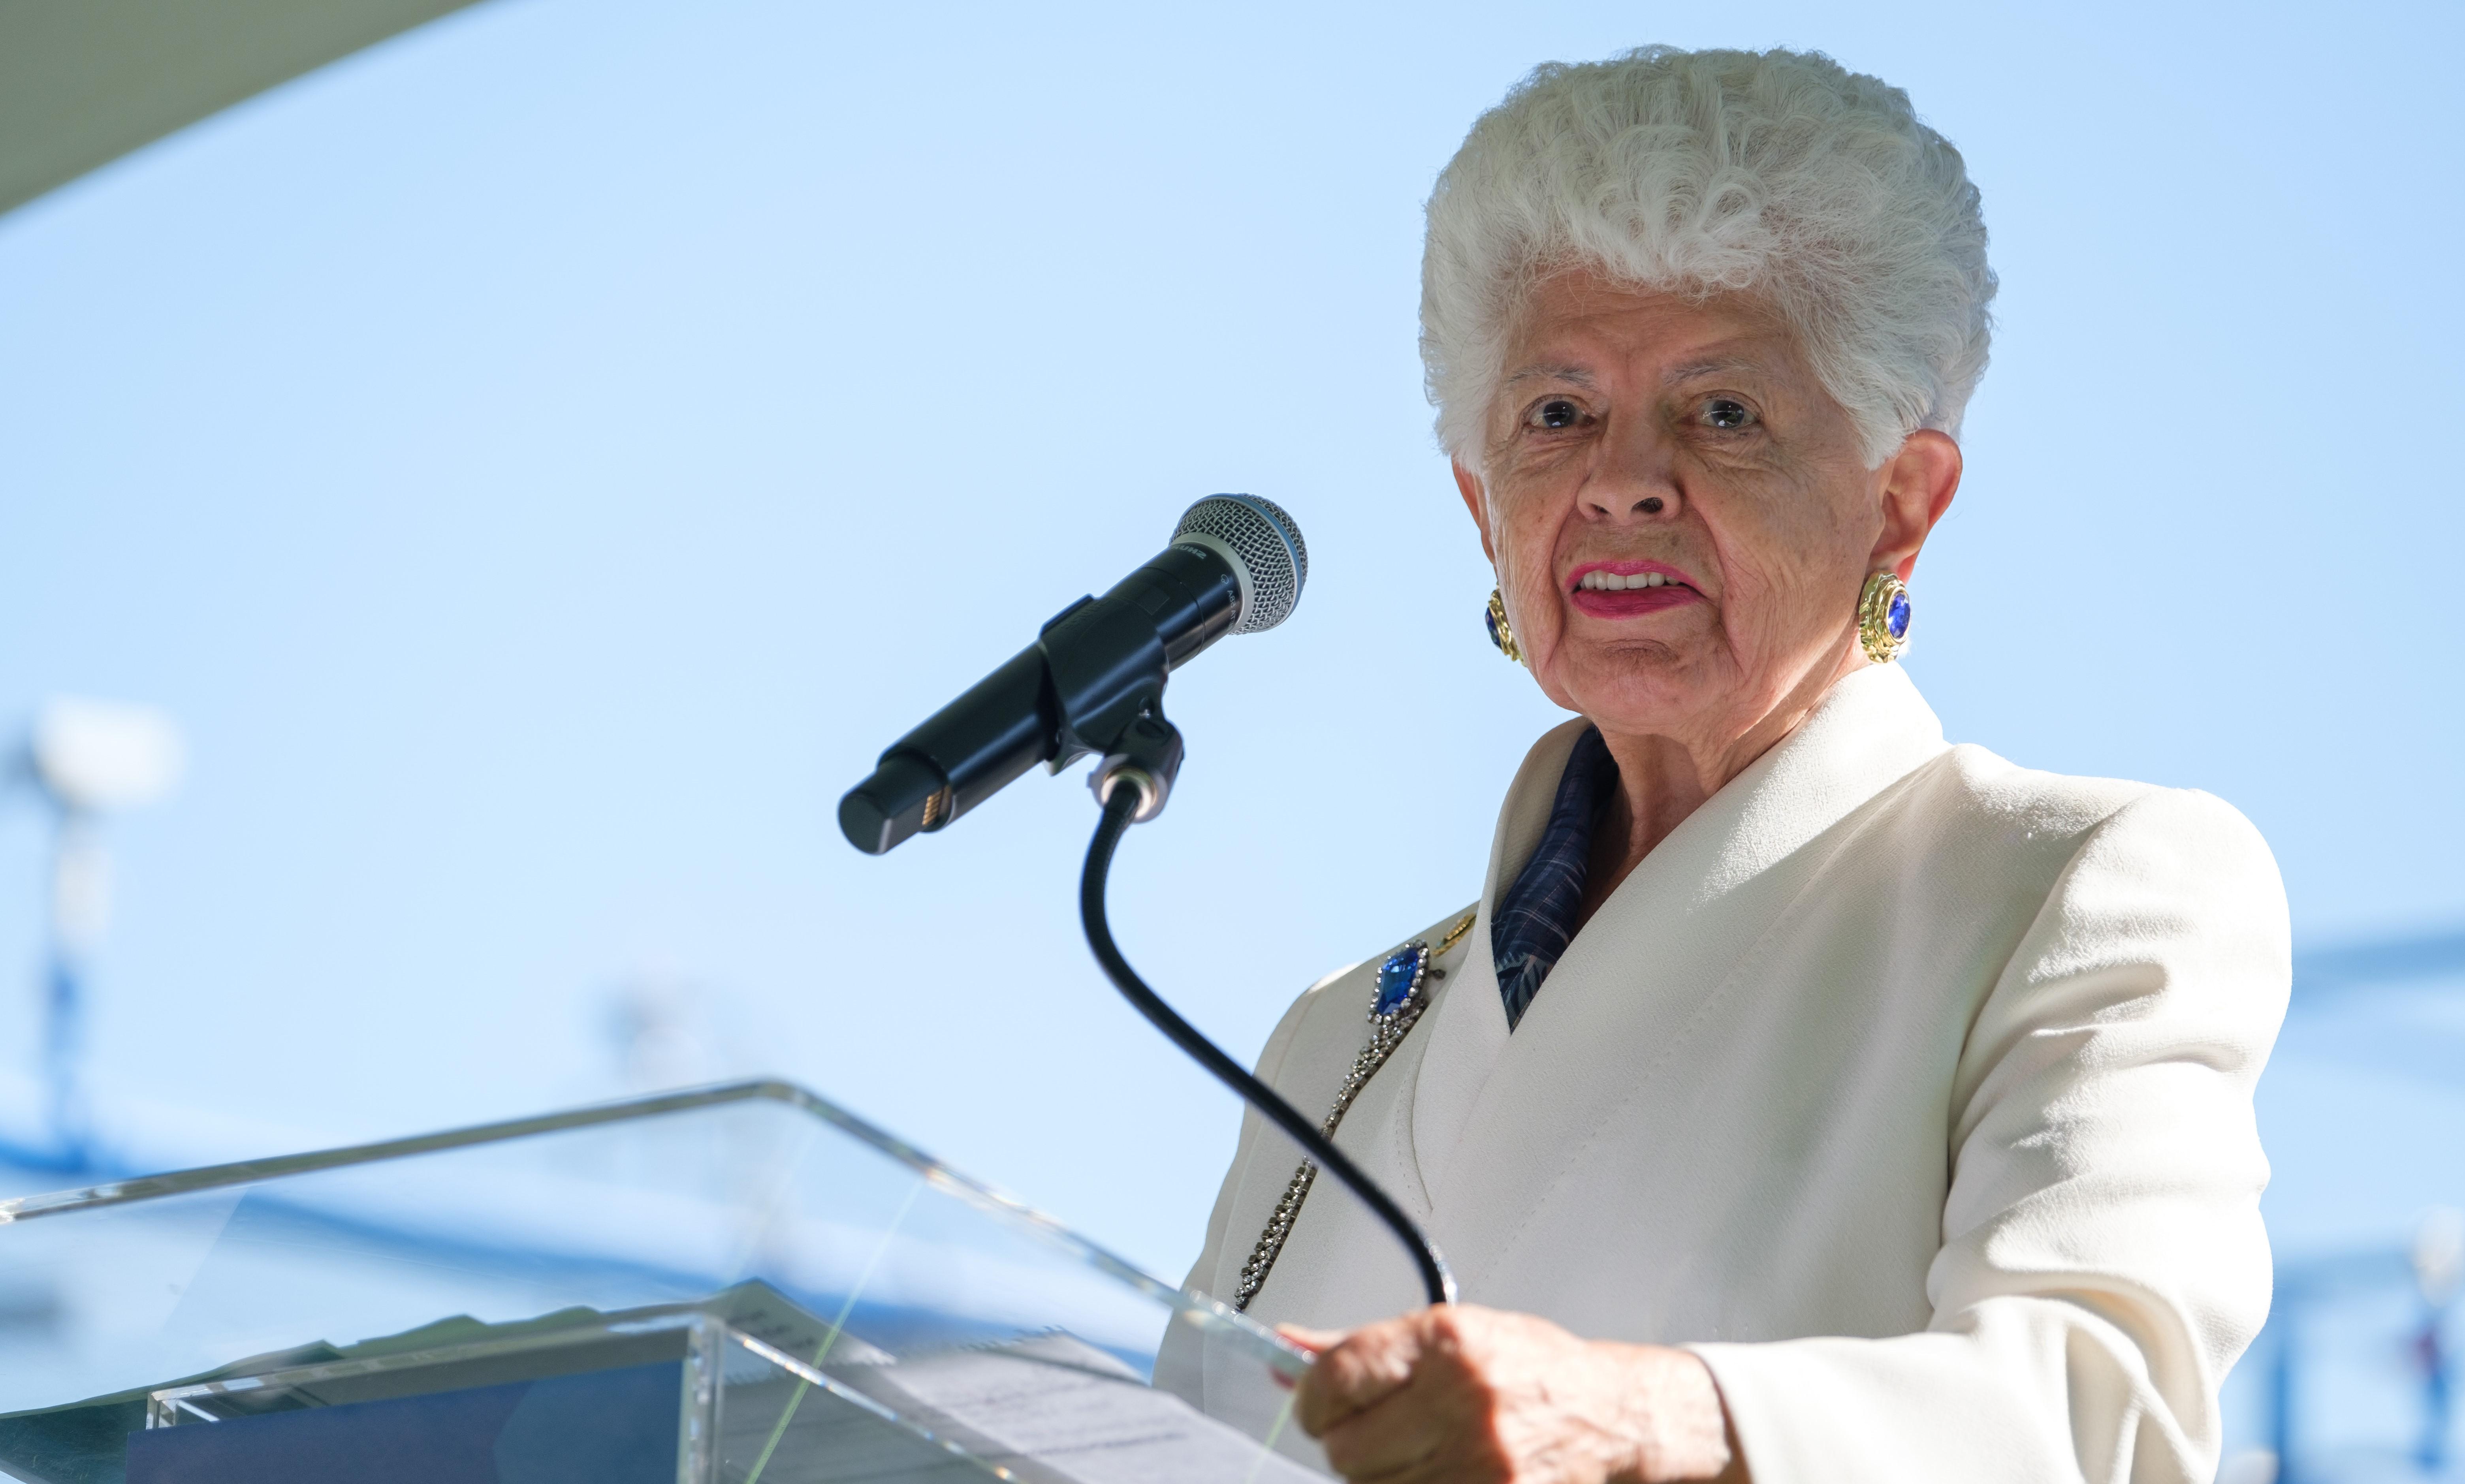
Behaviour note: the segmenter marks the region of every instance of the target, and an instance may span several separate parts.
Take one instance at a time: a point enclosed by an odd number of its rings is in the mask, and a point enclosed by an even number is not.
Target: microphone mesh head
[[[1218,494],[1200,500],[1186,512],[1174,534],[1175,543],[1194,533],[1211,536],[1232,549],[1247,569],[1249,599],[1232,632],[1253,633],[1271,629],[1285,620],[1295,609],[1306,579],[1308,560],[1305,544],[1297,525],[1279,506],[1262,498],[1242,494]]]

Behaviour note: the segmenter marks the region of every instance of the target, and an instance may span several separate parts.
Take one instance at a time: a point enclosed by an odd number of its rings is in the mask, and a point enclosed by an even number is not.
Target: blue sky
[[[873,861],[837,838],[832,807],[890,738],[1159,545],[1189,499],[1232,488],[1284,502],[1310,538],[1313,583],[1291,624],[1220,648],[1174,684],[1191,758],[1170,812],[1126,846],[1116,909],[1124,946],[1192,1017],[1247,1056],[1295,991],[1472,897],[1502,784],[1552,710],[1480,637],[1487,573],[1430,436],[1413,344],[1420,199],[1472,118],[1533,64],[1651,42],[1811,45],[1906,87],[1980,181],[2003,282],[1995,360],[1968,421],[1966,486],[1918,571],[1916,676],[1953,734],[2034,766],[2208,787],[2249,812],[2279,853],[2300,941],[2322,943],[2465,918],[2453,565],[2465,532],[2453,453],[2465,379],[2454,8],[2121,7],[1578,7],[904,9],[493,0],[146,149],[0,224],[0,720],[60,691],[161,703],[187,727],[193,765],[176,800],[116,825],[122,906],[100,977],[92,1055],[101,1091],[323,1141],[531,1110],[621,1088],[604,1027],[624,986],[663,985],[700,1030],[699,1070],[788,1074],[1176,1275],[1190,1254],[1232,1131],[1232,1105],[1111,997],[1077,941],[1071,892],[1093,810],[1076,780],[1026,782],[946,833]],[[2438,1076],[2374,1072],[2371,1021],[2310,1060],[2289,1041],[2274,1221],[2298,1245],[2373,1239],[2465,1178],[2449,1163],[2465,1098]],[[28,986],[0,1026],[0,1062],[32,1065],[42,821],[24,806],[0,812],[0,968]]]

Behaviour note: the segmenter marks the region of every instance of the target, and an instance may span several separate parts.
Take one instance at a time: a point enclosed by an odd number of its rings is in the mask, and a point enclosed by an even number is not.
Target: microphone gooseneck
[[[1295,1107],[1185,1021],[1147,986],[1121,954],[1108,926],[1105,885],[1120,840],[1131,824],[1153,813],[1144,805],[1149,794],[1137,785],[1144,774],[1134,762],[1129,767],[1107,767],[1095,782],[1103,808],[1081,873],[1080,908],[1085,936],[1097,961],[1122,996],[1174,1044],[1300,1145],[1307,1157],[1337,1177],[1384,1222],[1412,1256],[1431,1304],[1455,1302],[1455,1284],[1444,1258],[1425,1232],[1377,1184]],[[1170,751],[1177,762],[1179,746],[1176,737]]]

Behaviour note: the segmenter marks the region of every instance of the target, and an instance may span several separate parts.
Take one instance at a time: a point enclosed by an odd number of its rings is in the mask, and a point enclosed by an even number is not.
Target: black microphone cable
[[[1148,986],[1121,954],[1108,926],[1105,887],[1116,850],[1127,828],[1147,804],[1144,774],[1117,774],[1104,788],[1100,817],[1088,852],[1081,879],[1080,909],[1085,935],[1097,961],[1123,997],[1174,1044],[1300,1145],[1307,1157],[1334,1175],[1374,1211],[1411,1254],[1432,1305],[1455,1302],[1455,1283],[1443,1256],[1423,1230],[1378,1185],[1296,1108],[1188,1023]]]

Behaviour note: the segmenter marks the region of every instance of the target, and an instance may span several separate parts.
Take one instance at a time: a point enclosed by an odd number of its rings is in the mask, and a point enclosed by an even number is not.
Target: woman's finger
[[[1295,1417],[1311,1436],[1319,1436],[1337,1422],[1379,1402],[1409,1383],[1421,1349],[1416,1326],[1408,1318],[1385,1321],[1355,1330],[1322,1351],[1296,1390]]]
[[[1484,1447],[1490,1436],[1462,1387],[1432,1373],[1434,1362],[1426,1360],[1408,1384],[1368,1406],[1336,1421],[1320,1439],[1330,1466],[1348,1481],[1399,1480],[1426,1475],[1438,1459],[1467,1466],[1448,1473],[1451,1477],[1477,1478],[1485,1474],[1475,1466],[1493,1451]]]

